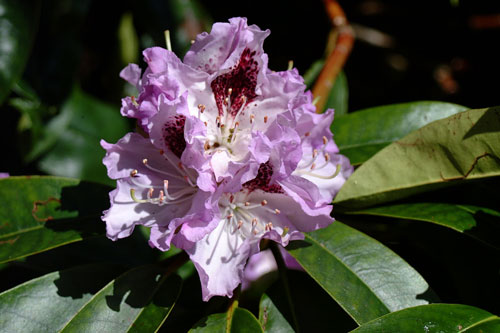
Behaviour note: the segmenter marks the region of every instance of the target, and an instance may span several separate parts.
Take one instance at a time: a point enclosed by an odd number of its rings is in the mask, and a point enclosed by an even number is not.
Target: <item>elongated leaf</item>
[[[469,110],[432,123],[414,132],[385,148],[355,171],[340,190],[334,202],[345,207],[363,207],[398,199],[429,190],[446,186],[462,180],[477,179],[500,175],[500,108],[488,108],[490,109]]]
[[[217,333],[223,332],[230,333],[228,332],[237,333],[254,333],[263,332],[262,328],[259,323],[259,322],[252,313],[245,309],[241,308],[236,308],[233,312],[213,314],[199,321],[189,332],[199,332],[208,333],[212,332]]]
[[[34,148],[28,159],[32,159],[46,152],[39,162],[40,169],[52,175],[71,177],[104,183],[111,185],[115,183],[106,176],[106,169],[102,163],[105,152],[100,146],[100,140],[104,139],[109,142],[115,142],[128,131],[127,120],[120,115],[118,107],[111,106],[83,93],[76,88],[63,107],[60,114],[48,124],[46,137]]]
[[[0,105],[10,91],[12,87],[20,78],[23,72],[29,56],[37,25],[40,7],[38,1],[32,1],[28,2],[12,0],[0,0]]]
[[[422,101],[418,102],[388,105],[357,111],[341,117],[336,117],[332,125],[335,141],[339,148],[341,153],[349,157],[352,164],[357,165],[365,162],[381,149],[393,142],[435,120],[442,119],[467,109],[468,108],[454,104],[439,102]]]
[[[500,234],[500,212],[490,209],[474,206],[443,203],[410,203],[408,204],[389,205],[350,212],[348,214],[372,215],[428,222],[437,224],[469,235],[487,243],[495,247],[499,247],[498,241]]]
[[[182,281],[177,275],[163,276],[165,269],[157,266],[142,266],[130,270],[108,284],[97,293],[67,321],[61,332],[121,332],[125,331],[140,332],[151,332],[156,330],[164,321],[172,309],[181,290]]]
[[[281,333],[290,332],[294,332],[291,326],[284,317],[269,297],[264,293],[260,301],[259,310],[259,321],[261,325],[264,332],[272,332]]]
[[[353,331],[357,333],[367,332],[424,332],[428,333],[449,332],[492,332],[500,332],[500,318],[486,311],[471,306],[454,304],[431,304],[406,309],[383,316],[361,326]]]
[[[104,224],[100,219],[102,211],[107,208],[109,188],[100,185],[87,183],[74,179],[54,177],[33,176],[0,178],[0,198],[2,202],[0,209],[0,263],[20,258],[66,244],[81,240],[86,237],[105,234]]]
[[[325,109],[332,108],[335,110],[335,115],[336,117],[344,115],[348,112],[348,100],[349,92],[347,78],[344,72],[342,70],[338,75],[331,90],[326,104]]]
[[[408,307],[428,303],[424,300],[416,298],[427,290],[428,286],[424,279],[410,266],[402,259],[383,245],[368,236],[337,221],[327,228],[306,234],[305,241],[292,242],[287,249],[310,275],[330,294],[357,323],[362,324],[387,313]]]
[[[89,265],[52,273],[27,282],[0,294],[0,327],[3,332],[58,332],[74,314],[91,299],[92,295],[105,285],[119,273],[120,269],[116,266],[99,264],[101,265]]]

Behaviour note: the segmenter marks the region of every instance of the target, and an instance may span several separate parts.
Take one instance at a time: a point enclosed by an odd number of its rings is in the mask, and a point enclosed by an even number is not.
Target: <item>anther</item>
[[[208,125],[207,122],[205,120],[204,124],[207,128]]]
[[[136,107],[140,106],[139,105],[136,100],[135,97],[136,96],[131,96],[131,100],[133,105]]]
[[[131,171],[130,174],[131,177],[135,177],[138,173],[139,172],[135,169]]]
[[[323,136],[322,140],[323,138],[323,144],[326,145],[328,141],[326,137],[327,136]]]
[[[317,164],[313,163],[312,164],[310,168],[311,170],[315,170],[314,169],[316,165]]]
[[[162,148],[159,152],[161,156],[162,155],[165,153],[163,149]]]
[[[229,199],[229,202],[232,203],[233,203],[234,199],[234,195],[231,195]]]
[[[163,203],[164,197],[164,193],[161,189],[159,193],[159,203]]]
[[[303,135],[306,137],[310,136],[310,132],[307,132]]]
[[[267,205],[268,201],[267,203],[267,200],[263,199],[265,200],[262,200],[261,205],[263,206]]]
[[[229,97],[226,97],[224,100],[225,105],[228,105],[229,101]]]
[[[273,227],[273,226],[272,222],[270,222],[265,225],[265,230],[267,231],[271,231]]]
[[[313,159],[314,158],[317,156],[318,152],[318,150],[316,149],[314,149],[312,155]]]
[[[267,123],[268,119],[268,116],[264,116],[264,123]]]
[[[255,117],[256,116],[252,114],[251,116],[250,114],[250,123],[252,124],[254,121]]]
[[[280,214],[281,213],[279,209],[275,209],[275,213],[278,214]]]
[[[200,104],[199,103],[198,108],[200,112],[201,113],[203,113],[204,112],[206,107],[204,106],[206,105]]]
[[[204,145],[204,149],[207,150],[211,149],[210,148],[210,145],[208,141],[206,141]]]
[[[255,227],[256,226],[258,222],[257,218],[253,218],[252,221],[252,227]]]
[[[229,87],[228,92],[229,97],[232,93],[233,89],[231,88],[230,89]]]
[[[148,161],[148,159],[144,158],[146,159],[142,159],[144,160],[142,161],[144,165],[147,165]]]
[[[178,166],[180,170],[184,170],[184,168],[182,162],[178,162]]]
[[[233,216],[233,214],[232,213],[226,216],[228,217],[226,217],[229,221]]]
[[[250,201],[249,203],[248,201],[243,204],[246,206],[250,206]]]
[[[243,223],[243,222],[244,221],[240,220],[239,219],[237,228],[240,229],[242,227]]]
[[[328,153],[326,153],[324,154],[325,160],[325,161],[329,161],[330,159],[330,157]]]
[[[151,199],[153,195],[154,189],[155,188],[150,188],[148,192],[148,199]]]

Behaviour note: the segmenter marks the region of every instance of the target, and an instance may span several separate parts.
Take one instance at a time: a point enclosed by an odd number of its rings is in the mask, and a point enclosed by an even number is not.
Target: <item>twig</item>
[[[323,0],[328,15],[331,20],[334,29],[338,32],[335,47],[328,57],[322,70],[313,88],[313,95],[320,98],[316,106],[318,113],[323,112],[329,93],[335,82],[337,76],[344,65],[352,49],[354,41],[354,33],[346,18],[343,10],[336,0]]]

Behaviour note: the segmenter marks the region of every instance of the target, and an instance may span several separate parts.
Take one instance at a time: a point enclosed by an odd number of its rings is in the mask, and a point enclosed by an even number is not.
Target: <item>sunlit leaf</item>
[[[264,332],[282,333],[289,332],[295,332],[290,325],[269,297],[264,293],[260,301],[259,310],[259,321],[262,327]]]
[[[263,332],[262,328],[259,323],[259,322],[252,313],[245,309],[241,308],[235,308],[233,312],[229,311],[228,313],[219,313],[208,316],[197,323],[189,332],[216,333],[224,332],[229,333],[229,332],[236,333],[254,333]]]
[[[431,304],[406,309],[383,316],[361,326],[353,331],[357,333],[366,332],[424,332],[428,333],[451,332],[485,332],[500,332],[500,318],[488,312],[468,305],[448,304]]]
[[[366,161],[381,149],[393,142],[400,139],[409,133],[433,121],[447,117],[467,109],[465,107],[454,104],[439,102],[422,101],[416,102],[381,106],[359,111],[340,117],[336,117],[332,125],[332,129],[335,141],[339,148],[341,153],[347,156],[354,165],[360,164]]]
[[[174,305],[181,289],[182,281],[177,275],[164,275],[166,269],[152,265],[137,267],[123,274],[100,290],[80,309],[74,313],[73,317],[69,319],[60,332],[120,332],[124,331],[141,332],[154,332],[168,316]]]
[[[286,248],[297,260],[302,266],[357,323],[364,323],[387,313],[408,307],[428,303],[424,300],[417,297],[427,291],[428,286],[424,279],[409,265],[400,257],[380,243],[364,234],[337,221],[329,227],[306,234],[305,240],[292,243]]]
[[[464,180],[487,178],[500,175],[500,107],[487,109],[469,110],[432,123],[412,133],[388,146],[356,170],[343,186],[333,202],[345,207],[358,208],[403,198],[418,193],[451,185]]]
[[[109,188],[100,185],[83,182],[73,179],[54,177],[32,176],[24,177],[11,177],[0,179],[0,198],[3,204],[0,208],[0,262],[10,261],[66,244],[81,240],[86,237],[105,234],[104,224],[100,219],[103,210],[107,209]]]
[[[29,56],[32,44],[37,27],[40,8],[40,1],[32,1],[28,2],[12,0],[0,0],[0,105],[9,93],[12,87],[20,78],[23,72]]]
[[[107,264],[88,265],[48,274],[15,287],[0,294],[0,326],[3,332],[57,332],[73,317],[75,313],[89,301],[98,290],[104,286],[121,271],[118,267]]]

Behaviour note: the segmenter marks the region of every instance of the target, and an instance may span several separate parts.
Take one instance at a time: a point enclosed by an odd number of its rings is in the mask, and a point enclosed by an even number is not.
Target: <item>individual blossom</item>
[[[117,188],[110,193],[111,208],[104,212],[103,220],[106,222],[108,238],[115,240],[129,236],[136,225],[162,229],[164,248],[169,248],[174,236],[180,241],[197,241],[217,225],[211,222],[217,214],[217,206],[212,203],[213,186],[210,179],[199,177],[196,171],[184,164],[182,156],[186,143],[183,135],[190,135],[189,131],[185,131],[183,114],[186,104],[185,98],[181,97],[172,104],[162,103],[156,115],[157,123],[161,122],[163,131],[157,134],[152,125],[152,136],[147,138],[137,133],[128,133],[114,145],[101,140],[101,145],[107,152],[103,162],[107,168],[109,177],[117,180]],[[153,232],[151,243],[155,240]]]
[[[109,237],[115,239],[128,236],[136,223],[152,227],[150,244],[165,251],[173,244],[187,251],[200,276],[203,297],[206,301],[215,295],[230,296],[241,281],[244,269],[249,257],[259,252],[261,239],[268,239],[285,246],[292,240],[304,238],[302,233],[324,227],[331,223],[331,200],[353,170],[346,157],[339,155],[329,128],[334,116],[332,110],[316,115],[310,92],[306,92],[302,78],[295,69],[282,72],[273,72],[267,68],[267,56],[263,50],[263,41],[270,33],[248,25],[245,18],[233,18],[227,23],[215,23],[210,33],[203,33],[198,36],[182,61],[169,50],[154,48],[144,50],[144,59],[148,66],[142,75],[138,65],[128,65],[120,75],[138,88],[139,94],[123,100],[121,113],[125,116],[136,118],[145,137],[131,133],[114,145],[103,142],[103,147],[108,151],[105,160],[109,176],[117,180],[117,189],[111,193],[112,205],[105,215]]]

